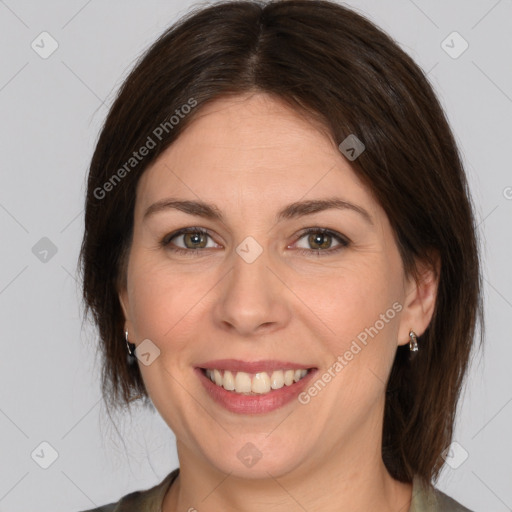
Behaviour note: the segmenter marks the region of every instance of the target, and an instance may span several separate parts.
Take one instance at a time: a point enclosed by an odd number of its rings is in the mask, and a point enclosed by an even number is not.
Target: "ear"
[[[418,337],[422,335],[429,325],[435,308],[441,265],[439,253],[437,251],[430,253],[433,265],[427,261],[417,262],[418,275],[417,283],[413,276],[409,276],[405,282],[405,296],[398,335],[398,345],[404,345],[410,342],[409,334],[410,330],[414,331]]]
[[[131,321],[130,308],[129,306],[128,293],[126,286],[123,286],[118,292],[118,296],[123,313],[125,320],[124,330],[129,332],[129,341],[133,342],[134,337],[134,332],[133,325]]]

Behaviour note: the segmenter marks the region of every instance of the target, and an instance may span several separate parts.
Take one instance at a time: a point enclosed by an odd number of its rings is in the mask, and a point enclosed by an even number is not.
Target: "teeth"
[[[261,394],[270,392],[271,387],[270,382],[270,378],[266,372],[261,372],[263,373],[258,373],[253,377],[252,382],[251,391],[255,393]]]
[[[274,371],[271,376],[270,381],[270,385],[272,389],[279,389],[283,387],[284,385],[284,375],[282,371]]]
[[[244,372],[237,372],[235,379],[235,391],[238,393],[246,393],[251,392],[252,382],[251,384],[251,379],[250,375]]]
[[[224,374],[223,379],[222,386],[227,390],[231,391],[235,390],[235,381],[233,375],[230,371],[226,371]]]
[[[214,381],[218,386],[222,386],[223,383],[223,379],[221,373],[218,371],[220,370],[215,369],[213,372],[214,377]]]
[[[284,372],[284,383],[287,387],[288,386],[292,385],[294,380],[294,375],[296,373],[292,370],[288,370]]]
[[[224,371],[216,369],[212,370],[209,369],[205,371],[208,378],[217,385],[227,390],[242,394],[265,394],[273,390],[280,389],[285,386],[289,386],[298,381],[308,374],[308,370],[304,369],[290,370],[274,370],[270,376],[267,372],[260,372],[253,375],[245,372],[237,372],[234,374],[228,370]]]

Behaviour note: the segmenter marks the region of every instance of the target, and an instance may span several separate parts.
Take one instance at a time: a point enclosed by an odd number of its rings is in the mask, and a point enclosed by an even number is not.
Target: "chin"
[[[238,439],[234,437],[225,445],[217,444],[214,450],[207,446],[203,453],[209,463],[219,471],[232,477],[246,479],[267,479],[271,477],[282,477],[303,465],[305,456],[304,447],[298,438],[296,445],[290,444],[289,436],[286,451],[281,439],[277,438],[273,439],[256,436],[244,436]],[[300,451],[296,448],[300,446]]]

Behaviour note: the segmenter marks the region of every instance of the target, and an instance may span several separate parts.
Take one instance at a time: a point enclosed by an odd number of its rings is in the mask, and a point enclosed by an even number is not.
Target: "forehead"
[[[376,214],[378,208],[367,189],[361,182],[335,144],[321,128],[277,99],[266,94],[259,93],[232,98],[219,99],[201,108],[197,115],[173,144],[162,153],[153,165],[146,170],[139,182],[137,194],[137,207],[139,214],[151,204],[170,195],[193,199],[201,198],[225,204],[226,195],[235,198],[238,210],[244,205],[253,210],[274,204],[278,205],[295,201],[336,195],[351,201],[362,203]]]

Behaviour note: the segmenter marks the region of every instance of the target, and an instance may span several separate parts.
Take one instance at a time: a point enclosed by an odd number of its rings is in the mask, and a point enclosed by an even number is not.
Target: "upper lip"
[[[274,360],[245,361],[234,359],[222,359],[220,360],[214,360],[199,364],[197,368],[208,369],[212,369],[225,370],[233,372],[244,372],[248,373],[269,372],[276,370],[286,370],[307,369],[314,368],[307,364]]]

